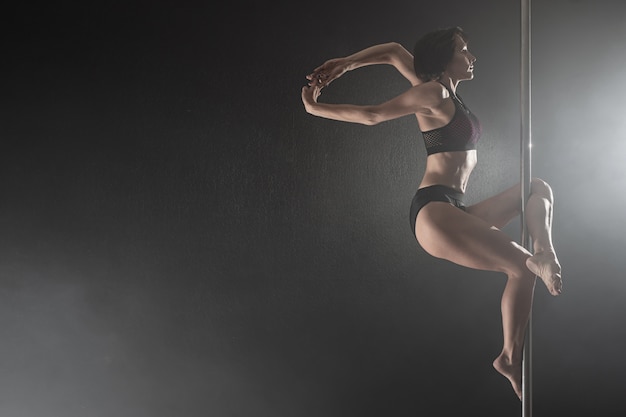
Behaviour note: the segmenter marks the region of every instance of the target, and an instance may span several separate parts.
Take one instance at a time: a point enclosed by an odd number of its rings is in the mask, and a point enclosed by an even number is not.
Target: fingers
[[[324,72],[313,72],[305,77],[309,80],[308,85],[310,86],[314,86],[314,85],[319,87],[322,88],[328,84],[330,80],[328,74]]]
[[[314,85],[312,86],[303,86],[301,92],[303,99],[308,98],[315,102],[317,101],[317,99],[321,93],[321,88],[318,86]]]
[[[321,79],[323,80],[328,78],[328,74],[324,71],[314,71],[310,74],[306,75],[306,78],[310,80],[317,80]]]

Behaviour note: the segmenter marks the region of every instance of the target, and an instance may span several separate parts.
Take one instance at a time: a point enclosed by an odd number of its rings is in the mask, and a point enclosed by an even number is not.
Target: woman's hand
[[[312,73],[306,76],[309,81],[308,85],[311,86],[315,85],[323,88],[342,75],[347,71],[347,62],[345,58],[333,58],[314,69]]]
[[[318,85],[309,83],[309,85],[302,87],[301,95],[302,101],[304,105],[306,111],[311,114],[314,114],[313,110],[316,104],[317,104],[317,100],[321,92],[322,87]]]

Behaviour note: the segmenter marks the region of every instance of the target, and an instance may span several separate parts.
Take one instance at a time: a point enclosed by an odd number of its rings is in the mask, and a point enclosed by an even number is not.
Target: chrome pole
[[[521,158],[520,163],[521,199],[521,243],[526,249],[531,250],[531,244],[526,225],[525,216],[525,206],[529,196],[531,179],[531,49],[531,36],[530,0],[521,0],[521,100]],[[531,311],[525,335],[522,363],[522,417],[532,417],[532,309]]]

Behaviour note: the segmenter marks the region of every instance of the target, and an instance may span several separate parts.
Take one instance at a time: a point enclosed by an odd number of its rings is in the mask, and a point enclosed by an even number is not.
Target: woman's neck
[[[448,87],[448,88],[453,95],[456,96],[456,92],[457,86],[459,81],[452,78],[444,73],[438,80],[441,83]]]

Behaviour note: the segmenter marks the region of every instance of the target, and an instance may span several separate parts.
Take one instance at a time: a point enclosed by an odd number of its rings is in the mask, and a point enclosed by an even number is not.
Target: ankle
[[[497,359],[498,360],[507,365],[512,365],[520,363],[522,359],[522,355],[520,351],[520,353],[516,353],[505,349],[500,354]]]

